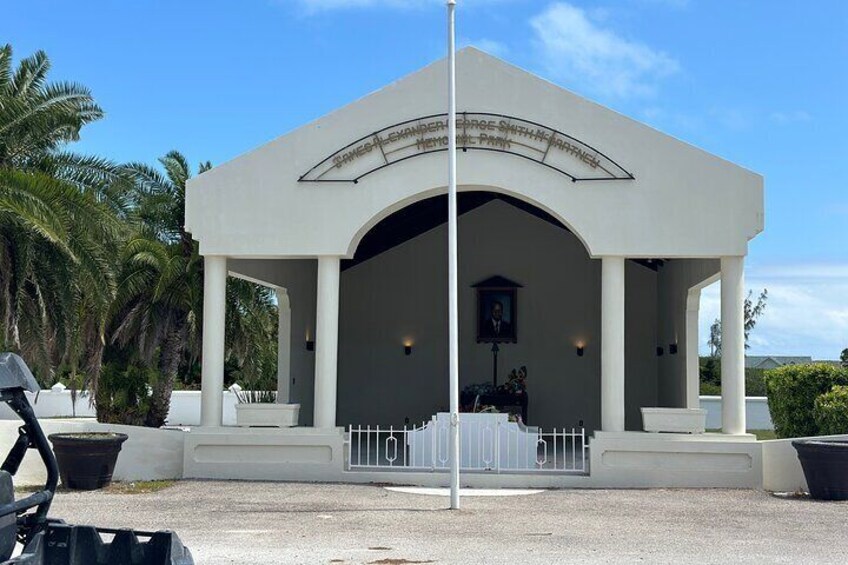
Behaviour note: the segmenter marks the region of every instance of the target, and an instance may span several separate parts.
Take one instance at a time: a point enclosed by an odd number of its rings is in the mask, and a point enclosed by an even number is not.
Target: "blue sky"
[[[612,108],[766,176],[766,231],[751,243],[746,273],[750,289],[769,288],[770,302],[751,342],[753,354],[810,354],[819,358],[835,358],[848,343],[848,200],[844,170],[848,150],[848,1],[799,2],[792,0],[623,0],[562,2],[542,0],[459,0],[458,34],[461,45],[472,44]],[[88,128],[77,148],[120,161],[151,161],[175,147],[193,160],[220,163],[360,97],[445,55],[444,9],[441,0],[88,0],[81,2],[34,0],[0,0],[0,42],[11,42],[18,57],[44,48],[53,62],[52,78],[78,81],[90,87],[108,115],[105,120]],[[702,325],[705,329],[718,312],[717,288],[709,288],[702,302]]]

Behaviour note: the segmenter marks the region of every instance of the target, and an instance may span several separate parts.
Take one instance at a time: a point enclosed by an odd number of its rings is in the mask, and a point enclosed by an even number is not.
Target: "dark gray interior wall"
[[[494,201],[462,216],[459,223],[460,245],[460,385],[491,381],[492,357],[489,344],[476,344],[476,294],[471,285],[494,275],[504,276],[525,286],[518,291],[518,343],[501,345],[499,378],[502,382],[511,368],[526,365],[528,369],[529,422],[546,427],[577,425],[581,419],[590,431],[600,425],[600,261],[590,259],[576,236],[500,201]],[[441,226],[342,273],[339,360],[338,424],[402,425],[405,421],[418,422],[448,408],[447,343],[446,226]],[[657,379],[656,338],[656,273],[639,265],[627,264],[627,423],[633,430],[640,426],[639,406],[656,404]],[[403,342],[413,341],[413,355],[404,356]],[[585,356],[577,357],[575,343],[586,342]]]
[[[659,345],[664,348],[665,354],[659,358],[658,405],[665,407],[686,407],[686,310],[688,293],[690,289],[720,272],[720,261],[716,259],[678,259],[669,262],[659,271],[658,284],[658,337]],[[677,343],[678,353],[674,355],[669,354],[669,344]],[[705,341],[709,336],[699,336],[699,342]]]
[[[625,427],[629,430],[642,430],[641,407],[657,405],[658,359],[656,355],[658,302],[657,279],[658,273],[641,265],[628,261],[625,270],[626,289],[625,294],[625,396],[626,400]]]
[[[498,274],[525,285],[519,292],[519,343],[501,345],[499,378],[502,382],[510,368],[526,365],[529,372],[530,422],[547,427],[576,425],[582,419],[588,431],[600,427],[600,261],[590,259],[576,236],[497,200],[460,217],[460,339],[461,385],[491,380],[492,357],[489,344],[476,344],[476,296],[472,284]],[[343,272],[341,285],[338,403],[338,425],[359,424],[402,425],[406,418],[415,423],[448,408],[447,343],[446,227],[441,226]],[[684,347],[675,358],[655,356],[656,345],[666,343],[675,323],[661,324],[663,336],[658,336],[658,318],[675,311],[674,320],[685,315],[685,299],[677,305],[658,299],[663,291],[677,296],[675,289],[713,267],[687,269],[682,283],[674,260],[656,272],[628,261],[626,269],[626,428],[641,429],[640,406],[675,405],[657,394],[684,390]],[[292,312],[291,401],[301,403],[301,425],[312,425],[314,354],[305,349],[306,336],[314,336],[317,262],[309,259],[229,259],[229,271],[288,289]],[[404,356],[403,343],[413,341],[413,355]],[[574,345],[585,341],[585,355],[578,358]],[[670,360],[679,371],[667,367]]]
[[[307,351],[306,344],[307,336],[314,340],[315,316],[316,310],[317,260],[311,259],[229,259],[228,264],[229,271],[241,274],[249,278],[286,289],[290,300],[291,314],[291,375],[290,402],[301,404],[300,423],[307,426],[312,425],[313,409],[314,375],[314,352]]]

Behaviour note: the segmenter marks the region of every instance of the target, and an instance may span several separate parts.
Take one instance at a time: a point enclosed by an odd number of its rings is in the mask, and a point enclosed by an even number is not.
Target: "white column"
[[[227,274],[227,258],[222,256],[204,256],[203,331],[202,339],[201,396],[201,426],[209,426],[213,427],[222,425],[222,408],[224,377],[225,335],[225,309]]]
[[[290,399],[291,375],[290,376],[291,356],[291,314],[290,301],[286,289],[278,288],[276,292],[278,307],[278,360],[277,383],[277,403],[289,403]]]
[[[722,400],[722,431],[727,434],[746,434],[745,407],[745,379],[744,366],[745,362],[744,333],[744,257],[740,256],[721,257],[721,328],[722,332],[721,347]]]
[[[601,403],[602,431],[624,431],[625,425],[625,263],[624,257],[612,256],[602,257],[601,328]]]
[[[313,426],[317,428],[331,428],[336,426],[337,377],[340,268],[340,258],[336,256],[320,256],[318,260],[317,283],[317,303],[315,349],[314,416]]]
[[[700,387],[699,344],[699,312],[701,291],[699,287],[690,289],[687,296],[685,327],[686,383],[686,407],[690,409],[698,409],[700,405],[699,395]]]

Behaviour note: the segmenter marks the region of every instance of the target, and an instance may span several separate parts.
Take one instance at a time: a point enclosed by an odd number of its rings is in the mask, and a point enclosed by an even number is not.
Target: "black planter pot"
[[[62,484],[68,489],[83,490],[94,490],[110,485],[117,458],[123,444],[128,438],[127,434],[103,432],[91,433],[59,433],[49,435],[58,464]]]
[[[848,500],[848,440],[797,440],[792,442],[802,466],[811,496],[815,499],[824,500]]]

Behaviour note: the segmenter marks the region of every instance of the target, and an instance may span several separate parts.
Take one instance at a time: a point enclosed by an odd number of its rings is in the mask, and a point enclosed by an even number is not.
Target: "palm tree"
[[[182,154],[173,150],[159,160],[164,170],[164,175],[154,168],[141,163],[133,163],[126,166],[127,173],[133,179],[135,187],[136,216],[140,222],[139,231],[127,244],[122,261],[123,265],[113,310],[114,314],[112,340],[121,345],[134,345],[142,361],[150,365],[158,359],[159,377],[152,385],[152,395],[145,425],[157,427],[163,425],[168,413],[170,398],[178,373],[181,360],[186,356],[197,357],[200,339],[198,317],[202,309],[202,261],[195,243],[184,229],[185,184],[191,175],[190,165]],[[200,166],[201,173],[212,166],[207,163]]]
[[[276,390],[278,342],[276,338],[277,334],[279,317],[277,308],[274,304],[274,292],[267,287],[237,278],[230,278],[227,283],[226,296],[226,353],[229,365],[233,370],[230,376],[241,383],[244,387],[254,390]]]
[[[88,90],[79,84],[47,82],[50,61],[41,50],[19,62],[17,69],[12,68],[13,51],[10,45],[0,46],[0,341],[3,348],[21,352],[44,381],[61,362],[75,370],[80,366],[96,378],[102,356],[106,315],[114,292],[113,259],[120,228],[116,213],[124,206],[118,168],[107,161],[62,151],[67,144],[78,139],[81,128],[104,115]]]
[[[159,376],[153,384],[145,425],[157,427],[163,425],[167,417],[171,395],[182,365],[193,363],[200,355],[202,319],[203,263],[196,244],[184,228],[185,186],[192,173],[187,159],[178,151],[171,151],[159,160],[164,172],[140,163],[127,164],[126,170],[135,183],[135,194],[131,199],[136,205],[134,213],[140,224],[138,233],[129,241],[124,252],[116,299],[113,305],[113,325],[112,340],[119,345],[133,345],[143,364],[157,363]],[[232,278],[227,287],[227,355],[243,380],[255,380],[257,375],[276,375],[276,352],[277,310],[270,290],[250,282]],[[212,167],[208,162],[199,165],[200,174]]]

